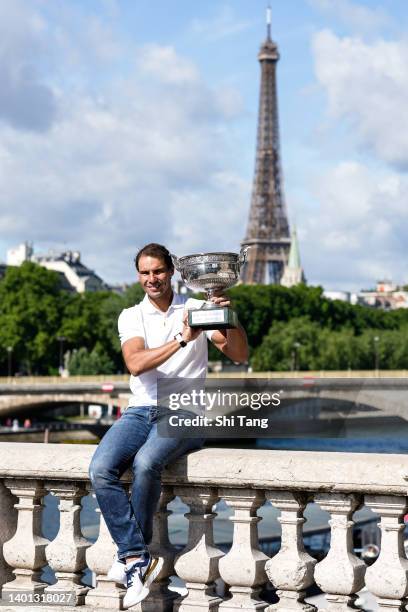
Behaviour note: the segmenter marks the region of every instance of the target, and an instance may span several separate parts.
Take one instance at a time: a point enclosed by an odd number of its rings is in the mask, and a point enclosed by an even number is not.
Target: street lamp
[[[10,378],[12,375],[12,360],[13,348],[12,346],[8,346],[7,348],[8,358],[8,377]]]
[[[292,371],[297,371],[298,369],[298,350],[301,345],[301,343],[297,341],[293,343],[292,360]]]
[[[374,343],[374,352],[375,364],[374,362],[376,372],[380,371],[379,370],[379,346],[380,338],[379,336],[375,336],[373,339]]]
[[[58,336],[57,339],[59,343],[59,372],[61,376],[64,370],[64,360],[63,347],[65,340],[66,342],[66,337],[62,336]]]

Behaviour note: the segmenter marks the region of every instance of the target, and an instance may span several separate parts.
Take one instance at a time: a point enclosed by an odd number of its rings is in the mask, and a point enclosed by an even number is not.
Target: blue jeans
[[[201,448],[203,444],[203,439],[176,439],[159,437],[157,430],[157,408],[153,406],[128,408],[119,420],[115,422],[102,439],[91,461],[89,473],[100,509],[110,533],[118,548],[118,558],[123,560],[130,556],[138,556],[146,552],[152,537],[153,518],[160,495],[161,486],[160,479],[163,468],[187,452]],[[130,500],[120,479],[129,466],[133,471],[133,482]]]

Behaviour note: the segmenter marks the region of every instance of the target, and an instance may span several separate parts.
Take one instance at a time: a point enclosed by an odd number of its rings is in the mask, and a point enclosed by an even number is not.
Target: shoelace
[[[139,579],[143,584],[143,575],[142,571],[143,567],[147,568],[150,562],[150,557],[147,557],[144,561],[133,564],[129,569],[125,569],[126,576],[127,588],[131,587],[133,584],[133,580],[136,572],[138,572]]]

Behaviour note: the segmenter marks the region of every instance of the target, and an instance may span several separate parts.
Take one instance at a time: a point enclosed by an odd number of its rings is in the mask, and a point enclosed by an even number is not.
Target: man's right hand
[[[202,333],[202,328],[193,328],[188,325],[188,312],[185,312],[184,314],[183,321],[182,339],[187,343],[194,340]]]

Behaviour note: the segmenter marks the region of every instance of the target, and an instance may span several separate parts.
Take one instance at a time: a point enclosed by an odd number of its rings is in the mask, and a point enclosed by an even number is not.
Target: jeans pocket
[[[150,407],[149,416],[149,423],[153,423],[157,421],[158,410],[157,407]]]

